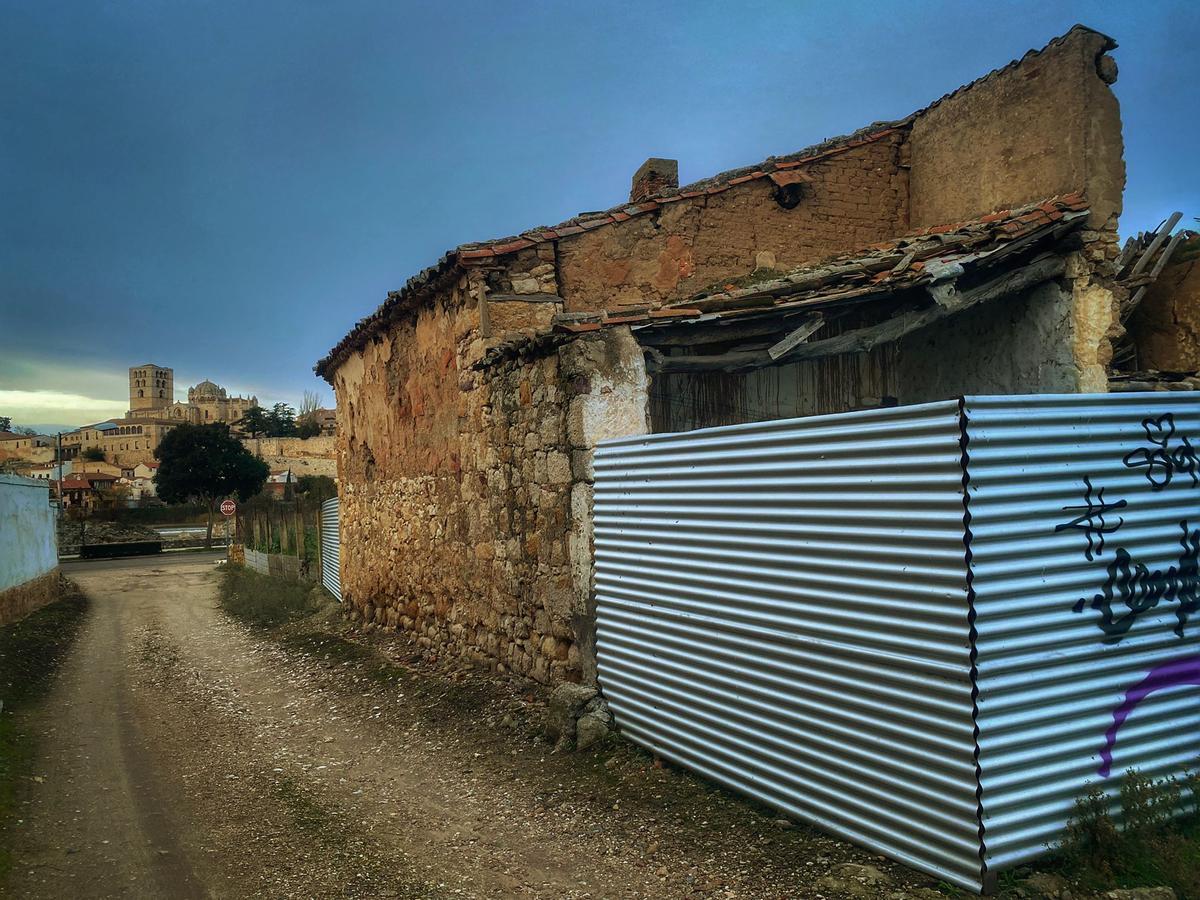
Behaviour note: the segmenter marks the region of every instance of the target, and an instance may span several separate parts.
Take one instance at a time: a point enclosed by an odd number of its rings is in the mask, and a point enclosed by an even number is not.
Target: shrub
[[[311,586],[303,582],[292,582],[269,576],[265,576],[240,566],[225,566],[220,587],[220,604],[225,611],[234,617],[252,625],[267,627],[282,625],[309,615],[317,609],[310,596]]]
[[[1112,813],[1113,799],[1096,789],[1078,800],[1060,850],[1065,871],[1083,888],[1099,891],[1121,887],[1170,886],[1181,900],[1200,900],[1200,814],[1197,810],[1197,800],[1200,796],[1200,774],[1152,779],[1134,770],[1126,772],[1117,801],[1122,820],[1119,825]]]

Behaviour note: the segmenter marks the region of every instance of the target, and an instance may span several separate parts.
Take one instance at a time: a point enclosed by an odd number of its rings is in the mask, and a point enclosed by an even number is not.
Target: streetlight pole
[[[62,470],[63,463],[62,456],[62,434],[61,430],[57,434],[56,459],[57,493],[58,502],[57,519],[61,520],[63,513],[62,478],[63,473]]]

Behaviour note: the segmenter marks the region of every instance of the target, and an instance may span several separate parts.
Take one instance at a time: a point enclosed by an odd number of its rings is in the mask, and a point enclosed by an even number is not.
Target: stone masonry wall
[[[717,194],[682,199],[657,212],[558,241],[559,288],[568,310],[611,309],[622,305],[653,304],[685,298],[721,280],[743,276],[759,268],[786,269],[836,253],[857,249],[907,231],[907,173],[903,166],[904,134],[895,132],[882,139],[839,152],[803,168],[811,179],[798,205],[786,210],[773,199],[774,186],[768,179],[754,180]]]
[[[242,443],[250,452],[267,462],[273,472],[290,468],[295,476],[316,475],[336,476],[336,441],[334,436],[318,435],[307,439],[295,438],[243,438]]]
[[[497,274],[480,272],[462,280],[339,367],[336,378],[341,509],[343,594],[353,614],[376,627],[410,631],[431,656],[449,657],[547,682],[579,681],[593,671],[587,608],[590,595],[590,498],[585,494],[590,473],[590,442],[630,418],[614,422],[609,407],[637,410],[632,427],[645,431],[645,400],[614,389],[616,369],[635,384],[642,357],[630,335],[609,334],[557,348],[552,344],[482,370],[473,368],[488,343],[478,335],[480,289]]]
[[[1132,316],[1129,327],[1137,348],[1137,367],[1141,370],[1154,370],[1178,373],[1192,373],[1200,371],[1200,237],[1193,237],[1176,251],[1174,262],[1166,267],[1149,289]]]

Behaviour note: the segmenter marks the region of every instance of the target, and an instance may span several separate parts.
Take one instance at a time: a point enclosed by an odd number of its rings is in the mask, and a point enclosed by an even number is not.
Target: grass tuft
[[[245,567],[227,565],[223,571],[219,591],[220,605],[230,615],[248,624],[263,627],[276,627],[305,617],[316,611],[317,607],[310,596],[311,586],[302,582],[293,582],[257,573]]]
[[[49,688],[51,679],[81,625],[88,606],[87,598],[70,584],[60,600],[38,610],[21,620],[0,628],[0,698],[3,702],[3,710],[0,714],[0,885],[12,866],[8,825],[16,817],[17,791],[20,781],[32,771],[34,755],[33,737],[22,726],[17,714],[39,700]]]
[[[1120,888],[1167,886],[1173,889],[1180,900],[1200,900],[1200,813],[1196,807],[1200,792],[1200,774],[1152,779],[1132,769],[1126,773],[1119,793],[1120,824],[1112,814],[1113,800],[1097,789],[1078,800],[1060,851],[1065,874],[1082,887],[1095,892]]]

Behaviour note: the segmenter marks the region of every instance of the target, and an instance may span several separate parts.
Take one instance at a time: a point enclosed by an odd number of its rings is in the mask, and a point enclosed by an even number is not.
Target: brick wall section
[[[775,187],[768,178],[751,181],[718,194],[678,200],[659,211],[558,241],[559,288],[568,310],[611,309],[623,305],[667,302],[684,298],[723,279],[740,277],[754,271],[765,253],[774,259],[769,266],[784,269],[887,239],[907,230],[907,173],[903,165],[903,132],[832,155],[803,169],[812,178],[799,205],[786,210],[773,199]]]
[[[328,435],[319,435],[307,439],[295,438],[243,438],[242,443],[252,453],[267,462],[273,472],[290,468],[294,476],[315,475],[336,476],[336,450],[335,437]]]

